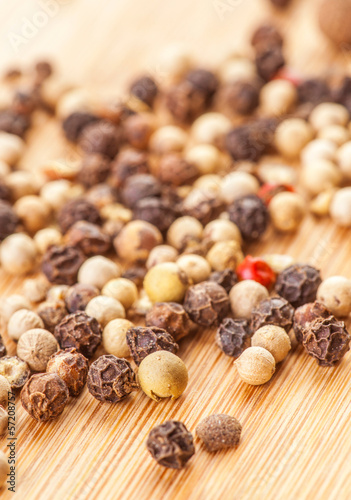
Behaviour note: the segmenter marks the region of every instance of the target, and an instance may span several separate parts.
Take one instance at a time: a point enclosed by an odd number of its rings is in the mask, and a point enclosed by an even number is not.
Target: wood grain
[[[2,490],[1,499],[52,500],[119,499],[284,500],[345,500],[351,497],[351,481],[349,458],[351,453],[350,352],[337,368],[321,368],[297,346],[279,367],[271,382],[261,387],[250,387],[239,381],[231,360],[214,347],[214,331],[199,331],[195,336],[182,341],[180,355],[189,368],[190,382],[185,394],[175,402],[165,401],[157,404],[139,392],[118,405],[100,405],[85,391],[78,400],[72,399],[61,418],[54,422],[40,424],[29,418],[17,400],[17,485],[15,494]],[[16,60],[27,66],[33,59],[45,56],[53,57],[62,75],[72,82],[98,87],[103,85],[118,92],[139,68],[157,71],[156,56],[165,44],[181,40],[200,61],[209,65],[218,61],[238,45],[246,45],[251,28],[272,14],[287,37],[287,52],[293,65],[309,74],[350,64],[346,50],[339,54],[319,35],[315,12],[318,1],[294,0],[287,14],[278,14],[263,0],[222,1],[202,0],[167,2],[160,0],[108,0],[101,2],[90,0],[60,1],[57,13],[26,43],[16,53],[8,40],[12,33],[21,34],[24,18],[31,20],[42,8],[42,2],[13,0],[0,5],[1,63],[3,69]],[[235,452],[206,453],[197,441],[197,453],[185,470],[178,472],[158,467],[145,450],[145,438],[154,425],[170,418],[182,420],[192,432],[200,419],[214,412],[225,412],[236,416],[243,425],[242,442]],[[349,231],[337,229],[331,222],[307,218],[297,235],[287,236],[270,235],[249,251],[255,254],[272,251],[286,253],[321,268],[324,276],[339,274],[351,277],[351,243]],[[66,153],[66,147],[59,137],[57,125],[49,121],[38,126],[30,136],[30,147],[22,162],[24,167],[35,169],[44,161]],[[20,290],[21,280],[0,274],[2,296]],[[221,19],[218,14],[219,3],[228,7]],[[14,345],[6,339],[10,352],[14,352]],[[0,448],[6,450],[6,441],[3,437]]]

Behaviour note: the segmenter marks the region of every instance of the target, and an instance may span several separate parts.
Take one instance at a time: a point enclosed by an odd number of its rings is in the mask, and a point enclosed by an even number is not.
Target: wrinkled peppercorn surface
[[[100,119],[95,115],[89,112],[77,111],[70,114],[63,120],[62,127],[64,133],[67,139],[72,142],[77,142],[85,128],[93,123],[96,123]]]
[[[55,373],[66,383],[70,396],[76,397],[81,393],[85,385],[89,367],[88,360],[74,348],[70,348],[72,349],[60,350],[53,355],[52,355],[48,362],[46,370],[49,373]]]
[[[221,350],[228,356],[236,357],[240,356],[244,349],[251,334],[249,322],[246,320],[235,319],[229,318],[225,318],[216,331],[216,343]]]
[[[105,182],[110,172],[110,162],[108,158],[100,154],[91,154],[84,157],[81,165],[81,169],[78,174],[77,180],[87,188],[89,188],[101,183]]]
[[[12,389],[18,389],[22,387],[27,381],[30,375],[30,370],[26,362],[22,360],[16,356],[4,356],[0,358],[0,375],[4,376],[8,380],[10,384]]]
[[[90,359],[101,342],[102,338],[102,333],[101,328],[97,320],[89,316],[83,312],[77,312],[66,316],[56,327],[54,331],[54,335],[62,349],[65,349],[74,347],[86,357]]]
[[[316,298],[317,290],[322,281],[321,279],[320,272],[315,268],[311,266],[302,264],[294,264],[283,270],[281,274],[278,277],[275,286],[275,291],[289,302],[292,306],[296,308],[308,302],[313,302]]]
[[[161,302],[155,304],[145,317],[146,326],[152,327],[154,326],[165,330],[172,335],[175,341],[179,340],[190,333],[193,324],[190,319],[183,306],[177,303],[171,302]]]
[[[65,236],[65,242],[69,245],[79,249],[87,256],[100,255],[105,253],[110,249],[111,243],[111,239],[98,225],[85,221],[78,221],[68,230]]]
[[[43,321],[46,329],[53,333],[54,330],[57,324],[61,322],[68,313],[67,308],[66,310],[65,304],[61,299],[56,301],[46,301],[42,303],[38,306],[37,313]]]
[[[151,326],[149,327],[134,327],[129,329],[126,334],[126,341],[134,361],[137,366],[139,366],[142,360],[151,353],[161,350],[165,350],[173,353],[174,354],[178,351],[179,347],[170,333],[163,329],[155,326]]]
[[[240,439],[242,427],[238,420],[231,416],[224,414],[213,414],[202,420],[196,428],[196,434],[204,443],[208,451],[213,452],[221,449],[234,447],[238,445]]]
[[[67,308],[70,313],[74,313],[78,311],[84,311],[87,305],[91,299],[99,295],[99,290],[95,286],[86,284],[77,283],[69,288],[65,296],[65,303]]]
[[[261,237],[267,229],[269,221],[269,214],[267,208],[261,199],[255,195],[248,195],[234,201],[232,205],[228,209],[229,216],[230,220],[238,226],[244,240],[248,242],[255,241]]]
[[[288,301],[281,297],[272,297],[264,300],[256,307],[252,310],[251,327],[254,332],[263,326],[268,325],[275,325],[284,328],[287,334],[293,325],[294,309]]]
[[[296,339],[300,344],[303,340],[303,332],[315,319],[320,318],[328,318],[331,314],[329,310],[320,302],[316,301],[313,303],[308,303],[304,305],[299,307],[295,310],[293,327]]]
[[[218,324],[226,316],[229,311],[229,298],[224,288],[214,282],[206,281],[190,287],[189,288],[186,293],[183,305],[191,320],[202,326],[212,326]]]
[[[79,248],[67,245],[65,246],[59,246],[53,245],[47,250],[42,259],[41,268],[42,271],[45,275],[50,283],[59,284],[72,285],[76,283],[78,271],[86,258]]]
[[[63,206],[59,212],[57,217],[57,221],[59,225],[62,232],[65,233],[78,221],[86,221],[95,224],[100,225],[102,222],[98,209],[91,203],[84,199],[74,199],[68,202]]]
[[[235,271],[231,269],[224,269],[226,270],[213,272],[210,274],[209,281],[215,282],[226,290],[227,293],[229,293],[231,289],[234,285],[238,283],[238,279],[237,275]]]

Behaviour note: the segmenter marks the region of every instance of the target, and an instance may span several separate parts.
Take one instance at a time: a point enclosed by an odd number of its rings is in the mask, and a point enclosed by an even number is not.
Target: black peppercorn
[[[137,174],[129,177],[126,181],[121,192],[122,199],[124,204],[132,209],[136,204],[136,203],[145,198],[153,197],[157,197],[161,195],[161,183],[153,175],[149,174]]]
[[[11,200],[11,191],[8,186],[7,186],[3,180],[0,180],[0,203],[1,201],[10,202]]]
[[[160,302],[155,304],[150,311],[146,314],[145,321],[146,326],[154,326],[165,330],[172,335],[176,342],[190,333],[193,325],[183,306],[174,302]]]
[[[56,327],[54,331],[54,335],[62,349],[65,349],[74,347],[86,357],[90,359],[101,342],[102,338],[102,331],[96,319],[89,316],[83,312],[78,312],[66,316]]]
[[[130,92],[138,99],[146,104],[151,107],[153,106],[155,99],[158,93],[158,88],[156,83],[152,77],[148,76],[144,76],[139,78],[133,82],[130,88]]]
[[[246,242],[250,242],[258,240],[263,235],[267,228],[269,221],[269,213],[266,206],[258,196],[254,195],[248,195],[235,200],[228,210],[230,220],[238,226],[243,238]]]
[[[74,313],[80,311],[84,311],[89,301],[93,298],[99,295],[99,290],[95,286],[86,284],[77,283],[68,289],[65,295],[65,302],[67,309],[70,313]]]
[[[283,37],[275,26],[267,23],[266,23],[259,26],[254,32],[251,38],[251,43],[253,47],[254,47],[256,51],[264,50],[267,48],[277,46],[281,47],[283,44]]]
[[[19,114],[14,111],[10,110],[2,110],[0,113],[0,131],[2,131],[16,135],[23,138],[26,132],[29,128],[31,124],[29,116]]]
[[[40,373],[32,376],[25,385],[21,392],[21,401],[22,405],[29,415],[35,419],[42,422],[54,419],[58,417],[62,413],[69,398],[69,391],[64,381],[55,373]]]
[[[165,201],[159,198],[153,197],[142,199],[135,204],[133,211],[133,218],[137,220],[143,220],[148,222],[152,224],[156,227],[162,232],[167,231],[170,226],[176,219],[176,214],[171,206]]]
[[[113,186],[118,188],[130,177],[137,174],[145,174],[149,173],[148,155],[144,152],[131,149],[120,152],[116,159],[111,166],[111,171],[110,180]]]
[[[155,326],[149,327],[134,327],[129,329],[126,334],[126,340],[135,364],[139,366],[141,362],[147,355],[160,350],[166,350],[174,354],[178,351],[179,347],[170,333],[163,329]]]
[[[115,403],[120,401],[129,395],[132,391],[138,387],[135,379],[135,375],[130,364],[127,360],[118,358],[113,355],[102,355],[89,368],[87,383],[88,389],[92,396],[102,402],[108,402]]]
[[[294,309],[288,301],[281,297],[274,297],[261,301],[258,306],[254,308],[252,312],[251,323],[252,330],[255,331],[261,327],[267,325],[275,325],[284,328],[288,334],[292,326],[294,314]]]
[[[255,110],[259,103],[259,96],[260,86],[257,82],[239,81],[232,82],[226,85],[219,91],[218,98],[218,104],[220,108],[232,114],[249,115]]]
[[[350,336],[343,321],[338,321],[334,316],[330,316],[327,318],[318,318],[312,321],[307,328],[304,329],[303,334],[303,345],[308,353],[310,355],[316,358],[319,365],[324,366],[332,366],[339,362],[349,349],[350,340]]]
[[[189,72],[186,76],[185,80],[191,84],[194,88],[201,92],[205,95],[205,99],[208,103],[213,96],[217,89],[219,84],[218,80],[214,73],[205,69],[194,69]]]
[[[310,324],[316,319],[328,318],[331,314],[329,310],[320,302],[316,301],[313,303],[308,303],[303,305],[299,307],[295,310],[293,327],[296,339],[301,344],[303,340],[303,333],[306,328],[309,328]]]
[[[188,162],[180,155],[176,153],[169,153],[164,155],[161,159],[159,164],[158,175],[159,178],[163,184],[170,184],[174,186],[180,186],[184,184],[190,184],[199,176],[199,172],[196,166]]]
[[[38,306],[37,313],[43,321],[45,328],[53,334],[55,328],[63,319],[68,313],[65,304],[61,299],[56,301],[47,301],[43,302]]]
[[[10,204],[5,201],[0,200],[0,242],[4,239],[15,232],[19,221],[18,217],[12,208]]]
[[[316,299],[317,290],[321,282],[320,272],[315,268],[311,266],[302,264],[294,264],[283,270],[281,274],[278,277],[275,286],[275,291],[289,302],[295,308],[307,303],[312,302]]]
[[[226,270],[212,272],[209,278],[209,281],[212,281],[223,287],[226,291],[228,294],[234,285],[238,283],[238,279],[237,275],[235,271],[231,269],[224,269]]]
[[[208,192],[204,192],[200,190],[193,190],[190,194],[181,204],[179,208],[181,215],[187,215],[195,218],[201,222],[204,225],[208,224],[211,220],[216,219],[223,212],[224,208],[223,202],[218,197],[217,193]]]
[[[55,373],[66,383],[70,396],[76,397],[81,393],[85,385],[87,378],[89,366],[88,361],[85,357],[74,348],[70,348],[72,349],[60,350],[51,356],[48,362],[46,370],[47,373]]]
[[[189,288],[186,293],[184,301],[184,308],[189,315],[191,320],[202,326],[210,326],[219,324],[229,311],[229,298],[224,288],[214,282],[206,281],[190,287]]]
[[[122,275],[123,278],[133,281],[137,287],[141,287],[143,283],[146,273],[147,272],[145,268],[141,267],[129,267]]]
[[[6,346],[4,344],[2,336],[0,334],[0,358],[5,356],[7,353]]]
[[[126,119],[123,124],[124,125],[125,135],[127,142],[133,147],[140,149],[146,149],[148,145],[151,136],[155,129],[155,126],[153,121],[153,117],[145,114],[134,114]]]
[[[195,451],[192,434],[187,429],[183,423],[174,420],[170,420],[153,428],[149,434],[146,444],[148,450],[154,459],[162,466],[177,469],[183,468],[190,458],[194,455]]]
[[[64,205],[59,212],[57,216],[57,221],[59,225],[62,232],[66,233],[70,228],[74,224],[79,221],[85,221],[89,222],[93,224],[101,225],[102,221],[100,214],[98,210],[93,204],[82,198],[80,198],[71,200]]]
[[[111,243],[111,239],[98,225],[85,221],[79,221],[72,225],[65,235],[64,242],[68,245],[78,248],[87,256],[100,255],[105,253],[110,249]]]
[[[101,183],[105,182],[109,174],[110,170],[110,162],[108,158],[100,154],[96,153],[95,154],[91,154],[84,157],[82,162],[81,169],[78,175],[77,180],[87,188],[89,188]]]
[[[48,78],[52,75],[54,71],[53,68],[52,64],[48,61],[42,60],[43,61],[38,61],[35,65],[34,69],[36,74],[36,84],[40,85],[41,84]]]
[[[82,133],[86,127],[90,125],[99,121],[99,118],[95,115],[91,113],[82,111],[77,111],[70,114],[63,120],[62,127],[63,131],[65,135],[68,140],[75,143],[79,140]]]
[[[275,130],[278,122],[275,118],[270,118],[266,119],[261,119],[251,123],[234,128],[226,135],[226,148],[233,159],[233,160],[238,161],[244,160],[255,161],[259,160],[261,156],[269,151],[273,143]]]
[[[246,346],[247,341],[251,334],[250,326],[248,321],[239,319],[225,318],[216,331],[216,343],[221,350],[228,356],[237,357],[241,355]]]
[[[12,103],[12,110],[20,115],[30,115],[38,107],[39,103],[39,98],[37,89],[36,88],[28,90],[17,90],[14,95]]]
[[[98,153],[113,159],[118,152],[123,142],[123,132],[121,128],[109,122],[100,120],[102,121],[91,124],[85,127],[80,135],[79,144],[82,150],[87,154]]]
[[[276,46],[267,49],[263,51],[258,52],[255,59],[256,67],[258,75],[265,81],[267,82],[273,78],[277,74],[278,70],[285,66],[285,59],[281,47]]]
[[[334,101],[346,107],[351,114],[351,79],[349,76],[345,76],[332,92],[332,98],[328,99],[331,101]]]
[[[308,79],[303,81],[297,86],[297,90],[299,103],[305,104],[306,103],[316,105],[320,103],[330,101],[331,99],[330,90],[326,81],[321,78],[314,78],[312,79]]]
[[[78,271],[86,258],[79,248],[71,246],[61,246],[51,245],[42,258],[41,268],[50,283],[59,284],[72,285],[76,283]]]

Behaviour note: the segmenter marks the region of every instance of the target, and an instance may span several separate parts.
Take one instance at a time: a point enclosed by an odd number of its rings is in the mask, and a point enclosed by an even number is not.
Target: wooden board
[[[16,401],[17,432],[17,465],[16,494],[1,490],[1,499],[75,499],[163,499],[240,500],[347,499],[351,497],[351,467],[349,463],[351,449],[350,352],[338,368],[321,368],[297,346],[279,367],[272,381],[261,387],[250,387],[239,381],[231,359],[221,354],[214,344],[214,332],[200,330],[195,336],[182,341],[180,355],[189,368],[190,382],[185,394],[175,402],[165,401],[157,404],[139,392],[118,405],[100,405],[85,391],[78,400],[72,399],[60,419],[41,425],[30,418]],[[33,36],[14,50],[13,34],[21,35],[25,21],[38,20],[46,2],[13,0],[0,5],[1,70],[16,60],[28,65],[34,58],[49,56],[54,58],[62,75],[73,82],[119,90],[140,67],[157,71],[156,56],[165,44],[180,40],[205,64],[215,63],[238,45],[245,45],[250,31],[259,21],[273,15],[287,38],[287,52],[294,66],[312,74],[319,70],[348,64],[348,53],[337,54],[319,34],[315,16],[316,1],[294,1],[287,15],[274,13],[264,0],[178,0],[174,2],[158,0],[106,0],[102,3],[91,0],[57,0],[51,14]],[[236,416],[243,425],[242,443],[235,452],[206,453],[197,442],[197,453],[185,470],[178,472],[157,467],[145,449],[145,438],[154,425],[171,418],[182,420],[192,432],[201,418],[215,412],[224,412]],[[337,229],[330,221],[317,221],[308,217],[297,235],[270,237],[249,250],[256,254],[272,251],[289,253],[301,261],[312,263],[322,269],[324,277],[339,273],[351,278],[351,232]],[[30,136],[30,147],[22,162],[25,167],[35,169],[46,159],[65,154],[67,146],[60,141],[56,124],[48,123],[38,127]],[[5,296],[19,289],[22,281],[0,274],[1,294]],[[7,341],[10,353],[15,351],[14,345]],[[1,449],[6,450],[6,439],[1,440]],[[217,12],[221,5],[225,11],[221,17]]]

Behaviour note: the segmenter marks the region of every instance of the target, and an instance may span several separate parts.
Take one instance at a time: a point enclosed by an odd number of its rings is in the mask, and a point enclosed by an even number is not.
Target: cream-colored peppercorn
[[[21,138],[16,135],[8,133],[1,131],[0,134],[0,159],[10,165],[13,165],[19,160],[23,153],[25,148],[25,143]]]
[[[117,278],[107,282],[102,289],[101,294],[105,296],[111,297],[119,301],[127,311],[131,307],[133,303],[137,300],[138,296],[138,290],[134,282],[128,279],[122,278]]]
[[[40,328],[36,328],[24,332],[20,337],[17,346],[17,353],[18,357],[27,363],[31,370],[41,372],[46,370],[46,366],[50,356],[59,350],[59,346],[54,336],[47,330]]]
[[[133,323],[125,319],[116,319],[109,322],[105,327],[103,331],[102,340],[103,346],[106,352],[110,354],[114,355],[119,358],[126,358],[130,357],[130,351],[126,341],[126,332],[135,325]]]
[[[258,282],[251,280],[245,280],[236,284],[230,291],[229,295],[231,307],[234,317],[240,319],[250,319],[251,317],[252,311],[260,302],[269,297],[269,294],[266,288]]]
[[[176,262],[179,267],[187,276],[190,282],[194,284],[205,281],[209,278],[211,271],[211,267],[206,259],[196,254],[186,254],[179,257]]]
[[[50,287],[50,284],[45,278],[39,277],[38,278],[30,279],[25,280],[22,290],[24,295],[32,302],[36,303],[45,300],[48,291]]]
[[[138,300],[134,303],[130,311],[129,310],[129,314],[144,317],[152,308],[154,304],[153,303],[150,299],[146,293],[144,289],[143,288],[140,292]]]
[[[332,188],[318,194],[315,198],[311,201],[309,206],[312,213],[318,216],[325,216],[329,214],[331,204],[333,197],[337,191],[337,188]]]
[[[159,59],[159,65],[161,73],[162,73],[161,84],[165,84],[168,85],[173,83],[177,83],[190,69],[192,64],[192,60],[186,48],[179,44],[175,44],[166,47],[161,53]]]
[[[221,163],[221,156],[219,151],[214,145],[210,144],[200,144],[195,146],[188,150],[185,154],[185,160],[189,163],[193,164],[197,167],[200,174],[202,175],[211,174],[217,171]]]
[[[241,380],[251,385],[262,385],[269,381],[272,377],[275,371],[275,362],[274,358],[270,352],[263,348],[258,346],[254,346],[246,349],[234,363],[236,367]]]
[[[191,136],[196,143],[218,145],[222,145],[225,137],[232,127],[231,121],[227,117],[220,113],[214,112],[210,112],[202,115],[194,121],[191,130]]]
[[[32,172],[19,170],[10,173],[6,178],[6,184],[9,188],[11,192],[11,198],[15,201],[19,199],[24,196],[37,194],[39,190],[35,175]]]
[[[150,138],[149,146],[152,151],[158,154],[163,154],[171,152],[181,152],[185,148],[188,138],[187,133],[178,126],[171,125],[167,125],[159,128],[154,132]]]
[[[141,388],[145,394],[156,401],[160,401],[164,398],[176,399],[182,395],[186,388],[188,381],[188,372],[184,363],[179,357],[172,353],[167,351],[156,351],[145,357],[140,364],[138,371],[138,380]]]
[[[230,204],[240,197],[245,196],[251,194],[256,194],[259,188],[259,183],[257,179],[252,175],[246,172],[238,171],[233,172],[224,177],[221,184],[221,198],[225,203]]]
[[[48,182],[41,188],[40,192],[40,196],[50,205],[53,210],[58,210],[66,203],[71,199],[72,195],[72,183],[69,181],[64,179],[54,180],[55,181]]]
[[[154,225],[142,220],[133,220],[124,226],[116,237],[113,242],[116,252],[120,258],[128,262],[145,262],[147,259],[152,248],[162,243],[163,239],[161,232]]]
[[[333,188],[339,185],[342,179],[342,176],[340,171],[334,163],[328,160],[318,159],[320,160],[315,160],[309,164],[303,166],[301,174],[301,180],[303,187],[309,191],[312,195],[316,195],[328,189]]]
[[[286,268],[291,266],[295,262],[293,258],[289,255],[283,254],[267,254],[262,256],[262,259],[271,267],[274,272],[279,274],[280,273]]]
[[[96,106],[96,96],[89,90],[85,88],[79,87],[80,88],[67,89],[67,91],[62,94],[59,99],[56,106],[56,112],[59,117],[63,119],[72,113],[78,111],[88,111],[93,112]]]
[[[4,407],[0,405],[0,435],[4,435],[8,428],[8,422],[9,418],[8,413]]]
[[[215,193],[219,195],[221,188],[222,179],[219,175],[213,174],[206,174],[208,175],[203,175],[198,178],[193,184],[193,188],[207,192],[211,192]]]
[[[111,320],[120,318],[125,319],[125,310],[122,304],[117,300],[111,297],[101,295],[93,298],[89,302],[86,307],[85,311],[87,315],[96,318],[103,329]]]
[[[226,269],[230,269],[235,270],[240,263],[244,258],[244,256],[240,245],[237,241],[233,240],[226,241],[220,241],[215,243],[212,247],[207,254],[206,258],[214,271],[222,271]]]
[[[340,317],[348,316],[351,312],[351,280],[341,276],[333,276],[324,280],[319,287],[317,293],[317,300],[323,303],[328,310],[335,316]]]
[[[260,94],[260,106],[263,113],[272,116],[277,116],[288,113],[292,108],[296,102],[297,98],[297,94],[296,87],[289,81],[281,79],[273,80],[265,84],[262,88]]]
[[[21,309],[31,309],[31,304],[29,300],[25,297],[18,294],[14,294],[7,297],[2,301],[1,306],[1,318],[7,323],[12,315],[17,311]]]
[[[167,237],[168,243],[174,247],[178,250],[185,248],[188,242],[198,242],[201,240],[203,232],[203,226],[198,220],[193,217],[189,216],[184,216],[175,220],[171,225],[167,233]]]
[[[291,185],[295,185],[297,182],[297,174],[296,169],[286,165],[267,163],[262,163],[258,168],[258,174],[263,183],[267,183],[286,184]]]
[[[57,285],[50,288],[47,293],[46,298],[48,302],[52,302],[63,301],[65,300],[66,294],[70,287],[67,285]]]
[[[314,108],[311,113],[309,117],[309,121],[314,129],[318,131],[330,125],[338,125],[345,126],[349,120],[350,116],[348,111],[345,107],[340,104],[334,103],[321,103]]]
[[[0,451],[0,488],[3,486],[8,478],[8,474],[10,474],[10,468],[7,457],[4,452]]]
[[[5,238],[0,247],[0,259],[2,267],[7,273],[18,275],[22,275],[33,270],[36,264],[37,252],[34,241],[27,235],[23,233],[16,233]]]
[[[118,203],[114,203],[105,205],[101,208],[100,212],[103,218],[107,219],[108,221],[119,222],[126,224],[132,220],[133,214],[131,210]]]
[[[339,225],[345,227],[351,227],[351,187],[347,187],[341,189],[336,192],[331,202],[330,209],[330,214],[334,221]]]
[[[299,227],[305,216],[307,211],[306,203],[303,197],[297,193],[287,192],[281,192],[274,196],[269,205],[269,211],[273,225],[277,230],[285,232],[294,231]]]
[[[319,130],[318,134],[318,138],[329,140],[333,142],[338,146],[340,146],[347,142],[350,138],[350,134],[348,130],[343,126],[335,124],[336,125],[332,124],[325,127]]]
[[[8,323],[7,330],[8,334],[13,340],[18,341],[23,334],[29,330],[38,329],[44,329],[44,324],[40,316],[34,312],[27,309],[20,309],[13,314],[10,319]]]
[[[336,156],[337,148],[336,144],[330,140],[322,139],[315,139],[308,144],[301,152],[301,160],[303,165],[308,165],[315,161],[320,159],[325,160],[334,161]]]
[[[351,141],[348,141],[339,148],[336,153],[336,160],[344,176],[349,180],[351,179]]]
[[[48,248],[52,245],[60,245],[62,242],[62,236],[61,232],[57,229],[48,227],[40,230],[34,235],[33,239],[36,245],[37,249],[40,254],[44,254]]]
[[[257,75],[255,64],[248,58],[240,57],[236,57],[228,60],[223,63],[219,70],[221,80],[225,83],[231,83],[237,81],[251,81],[258,76]]]
[[[113,279],[118,278],[121,274],[121,269],[119,265],[111,260],[105,257],[101,256],[95,256],[86,260],[82,265],[79,270],[78,275],[78,282],[83,284],[96,286],[97,288],[102,289],[105,284],[109,281]]]
[[[51,209],[44,199],[34,195],[31,195],[20,198],[14,205],[14,209],[16,213],[23,223],[25,227],[28,232],[33,234],[42,229],[47,225],[51,214]]]
[[[242,239],[241,234],[238,228],[234,223],[229,220],[220,219],[216,219],[207,224],[204,229],[203,233],[203,237],[204,241],[210,243],[214,243],[224,241],[228,241],[232,240],[237,242],[240,246],[242,243]]]
[[[171,262],[159,264],[151,268],[147,273],[144,280],[144,288],[149,298],[153,302],[181,302],[183,299],[189,283],[187,276],[176,263]]]
[[[8,380],[2,375],[0,375],[0,405],[4,407],[5,408],[7,408],[8,404],[8,395],[10,391],[11,393],[11,386]]]
[[[160,245],[153,248],[150,253],[148,259],[146,263],[146,268],[149,269],[155,265],[167,262],[175,262],[178,256],[178,251],[173,247],[169,245]]]
[[[279,124],[275,132],[275,144],[279,152],[284,156],[291,159],[298,158],[301,151],[313,137],[313,132],[311,127],[305,120],[298,118],[289,118]]]
[[[261,347],[265,349],[271,353],[275,360],[276,364],[282,361],[287,355],[291,348],[291,344],[289,336],[284,329],[278,326],[274,325],[265,325],[257,330],[254,334],[251,339],[251,346],[256,346]]]

